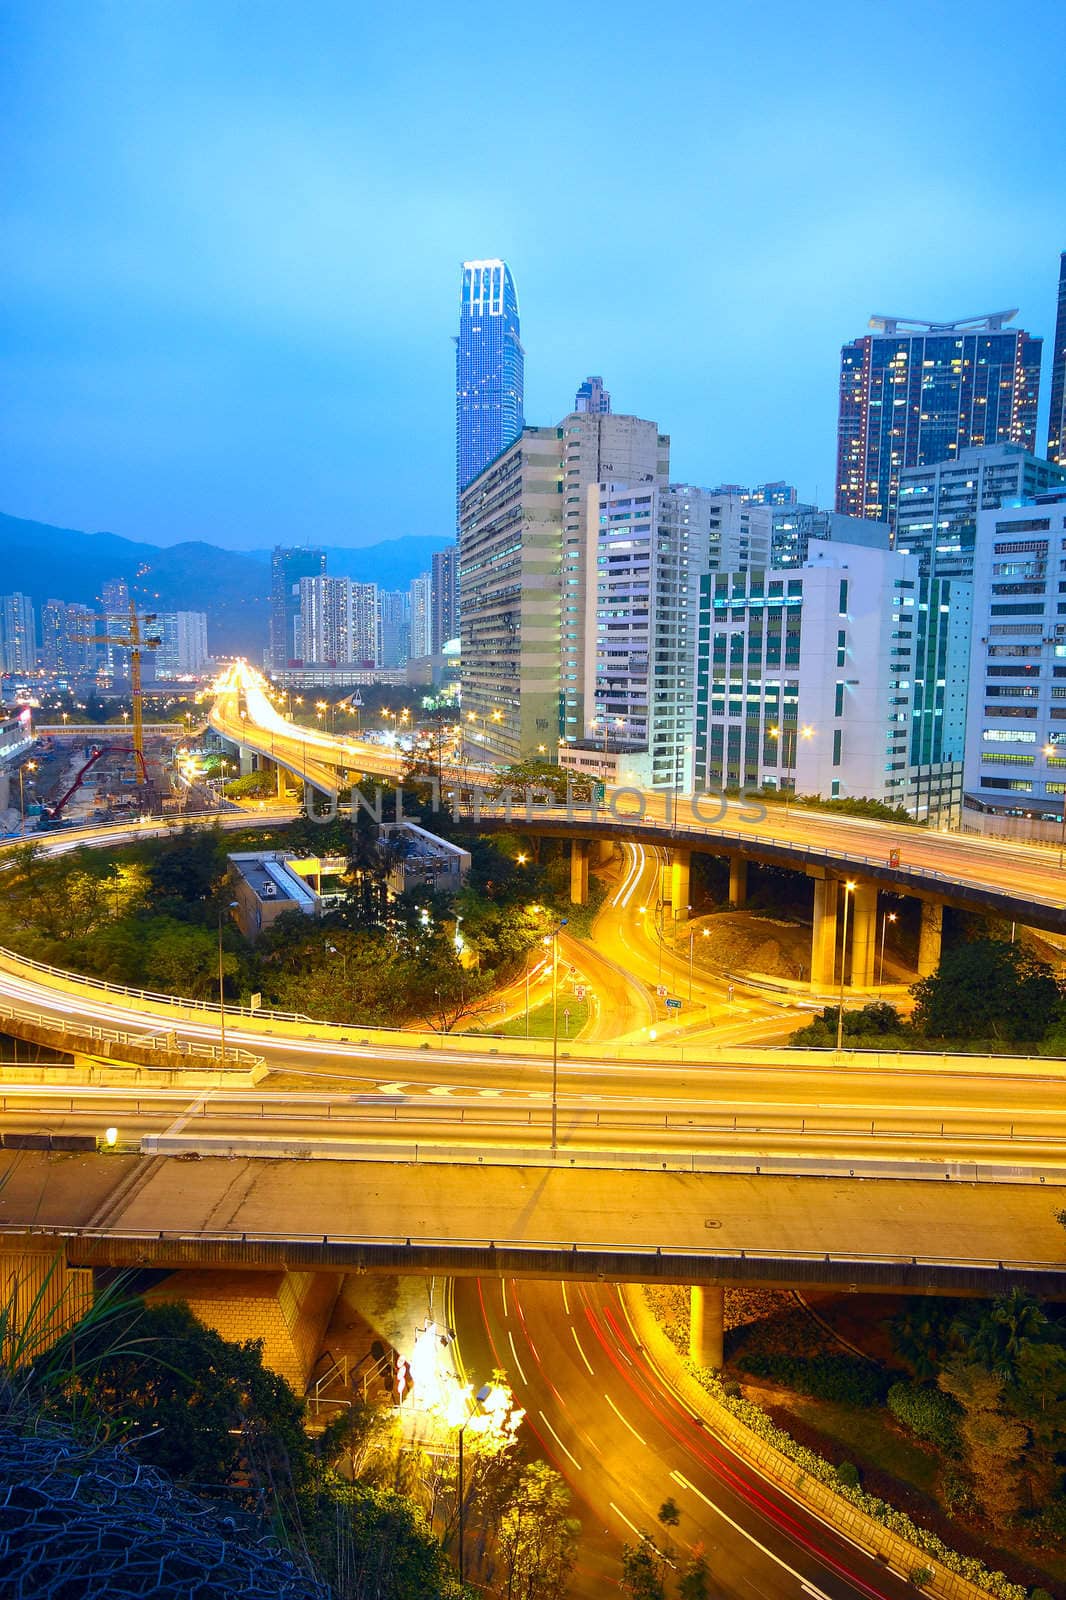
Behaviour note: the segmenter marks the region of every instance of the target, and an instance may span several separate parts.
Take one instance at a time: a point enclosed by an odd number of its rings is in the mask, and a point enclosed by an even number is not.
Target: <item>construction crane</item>
[[[141,662],[142,652],[160,647],[160,640],[143,636],[142,628],[156,620],[156,614],[151,612],[138,617],[135,601],[131,599],[129,605],[129,624],[126,634],[78,635],[78,642],[120,647],[129,653],[132,696],[133,730],[133,749],[140,773],[141,783],[146,786],[148,781],[144,750]]]

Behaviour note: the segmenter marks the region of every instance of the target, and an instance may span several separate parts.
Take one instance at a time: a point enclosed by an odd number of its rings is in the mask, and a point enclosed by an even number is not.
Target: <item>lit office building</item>
[[[1058,842],[1066,793],[1066,598],[1063,593],[1066,552],[1066,492],[1065,488],[1032,498],[1028,503],[979,512],[974,565],[974,610],[964,779],[966,828]]]
[[[454,545],[433,553],[431,560],[431,652],[440,655],[446,644],[458,637],[458,546]]]
[[[1031,452],[1035,445],[1042,339],[1006,326],[1014,311],[949,323],[915,322],[900,318],[872,317],[870,332],[846,344],[841,351],[836,509],[852,516],[894,523],[900,476],[904,469],[952,459],[969,446],[1014,443]]]
[[[207,636],[207,616],[204,612],[181,611],[160,614],[154,630],[160,641],[159,647],[153,654],[154,673],[157,680],[162,680],[201,675],[209,663]]]
[[[409,592],[410,636],[410,657],[416,661],[432,654],[432,574],[421,574],[412,581]]]
[[[269,645],[270,664],[275,670],[287,667],[302,657],[296,639],[296,627],[300,609],[300,584],[302,579],[323,577],[326,572],[326,555],[322,549],[282,547],[273,548],[271,566],[271,603]]]
[[[1057,316],[1052,357],[1050,408],[1047,451],[1047,459],[1066,467],[1066,251],[1060,257]]]
[[[807,564],[797,571],[755,570],[704,575],[701,584],[696,696],[696,789],[713,791],[770,789],[823,796],[872,798],[936,818],[948,811],[951,773],[931,775],[921,796],[909,761],[910,685],[913,675],[918,576],[916,560],[882,549],[827,542],[812,547]]]
[[[378,595],[380,644],[380,664],[384,669],[405,666],[410,654],[410,591],[383,591]]]
[[[518,297],[509,267],[501,260],[465,261],[462,270],[459,331],[456,342],[456,466],[458,495],[521,432],[523,424],[524,354],[521,343]]]
[[[89,607],[50,598],[42,610],[42,666],[51,675],[72,680],[90,676],[95,672],[98,658],[96,646],[89,641],[99,631],[95,615]]]
[[[749,530],[753,525],[757,531],[755,542],[759,549],[769,549],[769,565],[775,568],[797,568],[806,564],[812,543],[833,542],[889,549],[891,544],[891,531],[887,523],[869,521],[818,508],[810,504],[796,502],[786,506],[767,505],[756,508],[749,514]]]

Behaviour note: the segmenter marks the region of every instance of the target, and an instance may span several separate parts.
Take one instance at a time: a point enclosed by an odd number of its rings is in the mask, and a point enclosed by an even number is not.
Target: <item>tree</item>
[[[622,1553],[622,1572],[620,1587],[630,1600],[665,1600],[665,1561],[662,1553],[648,1534],[642,1534],[640,1542],[637,1546],[624,1545]]]
[[[143,943],[143,972],[149,987],[201,999],[207,998],[218,999],[219,963],[217,934],[204,927],[179,921],[168,917],[159,917],[146,922],[140,930]],[[239,970],[240,963],[235,953],[224,951],[222,961],[223,975],[233,975]]]
[[[570,1496],[562,1477],[542,1461],[533,1461],[524,1466],[499,1520],[496,1542],[497,1561],[503,1572],[496,1586],[507,1600],[551,1600],[565,1592],[566,1581],[573,1567],[581,1525],[569,1516]]]
[[[1061,1004],[1061,990],[1051,968],[1019,943],[985,939],[963,944],[945,953],[935,973],[911,987],[915,1002],[913,1025],[931,1037],[974,1038],[993,1036],[1019,1040],[1040,1038],[1049,1028]]]
[[[974,1495],[991,1524],[1000,1529],[1013,1518],[1020,1504],[1022,1456],[1028,1441],[1028,1430],[1019,1420],[1008,1413],[1003,1404],[1004,1384],[998,1376],[963,1356],[950,1359],[938,1376],[939,1386],[956,1399],[964,1412],[959,1428],[966,1468]]]
[[[969,1359],[979,1363],[1006,1382],[1017,1381],[1019,1359],[1028,1346],[1042,1337],[1048,1326],[1048,1319],[1039,1301],[1015,1287],[1008,1294],[980,1307],[976,1315],[963,1313],[957,1320],[955,1326]]]
[[[709,1571],[706,1559],[698,1550],[683,1567],[679,1577],[678,1592],[679,1600],[709,1600],[710,1595],[709,1580]]]
[[[467,1591],[460,1586],[420,1510],[394,1491],[361,1483],[347,1484],[328,1474],[300,1495],[300,1536],[307,1546],[317,1573],[328,1581],[337,1600],[462,1600]]]
[[[107,1324],[75,1327],[49,1355],[49,1370],[61,1372],[69,1351],[71,1377],[65,1393],[68,1401],[89,1395],[114,1434],[127,1440],[142,1460],[198,1487],[225,1487],[250,1504],[268,1494],[291,1506],[293,1493],[308,1481],[312,1464],[311,1448],[302,1426],[303,1406],[283,1378],[263,1366],[260,1341],[230,1342],[202,1324],[183,1303],[148,1306],[135,1300]]]
[[[960,1302],[937,1297],[914,1296],[906,1300],[901,1311],[886,1325],[895,1355],[908,1365],[916,1378],[923,1381],[935,1378],[951,1340],[953,1327],[957,1324]]]
[[[223,870],[226,847],[221,830],[186,827],[160,843],[153,841],[149,849],[147,867],[148,878],[155,902],[173,902],[180,906],[190,906],[208,900]]]

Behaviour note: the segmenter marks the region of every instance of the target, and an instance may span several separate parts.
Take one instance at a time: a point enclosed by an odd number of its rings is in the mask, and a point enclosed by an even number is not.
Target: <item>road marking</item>
[[[199,1114],[205,1107],[207,1101],[210,1097],[210,1091],[196,1099],[165,1131],[163,1137],[173,1137],[180,1133],[185,1127],[191,1118]]]
[[[383,1083],[376,1085],[378,1092],[385,1094],[399,1094],[404,1092],[409,1086],[409,1080],[405,1081],[397,1081],[389,1083]]]
[[[506,1280],[501,1278],[500,1283],[501,1293],[503,1305],[503,1313],[505,1320],[508,1316],[507,1294],[506,1285]]]
[[[520,1363],[515,1346],[512,1333],[508,1329],[508,1338],[514,1360],[520,1377],[524,1385],[528,1385],[528,1381]]]
[[[562,1296],[565,1310],[568,1316],[570,1314],[570,1310],[568,1300],[567,1289],[565,1280],[561,1281]]]
[[[644,1531],[637,1527],[614,1502],[609,1502],[609,1507],[642,1541],[645,1537]]]
[[[426,1093],[436,1096],[450,1096],[456,1086],[452,1085],[441,1085],[430,1087]]]
[[[605,1398],[617,1417],[645,1449],[649,1448],[646,1442],[637,1430],[621,1412],[609,1394],[605,1393]]]
[[[817,1600],[830,1600],[826,1596],[779,1556],[759,1541],[751,1532],[735,1521],[696,1486],[682,1474],[676,1470],[671,1472],[670,1477],[680,1486],[688,1489],[700,1498],[732,1527],[765,1555],[796,1579],[803,1591]]]
[[[575,1328],[571,1325],[571,1332],[580,1355],[590,1375],[595,1376],[595,1374],[582,1347]]]
[[[503,1091],[498,1088],[482,1088],[475,1091],[479,1096],[486,1097],[498,1097],[502,1095]]]
[[[565,1445],[548,1419],[542,1411],[539,1411],[539,1415],[546,1426],[559,1446],[578,1470],[582,1470],[581,1465]]]

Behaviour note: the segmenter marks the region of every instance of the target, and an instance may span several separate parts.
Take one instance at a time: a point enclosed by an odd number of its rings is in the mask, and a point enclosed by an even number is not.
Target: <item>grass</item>
[[[573,996],[560,993],[558,1006],[559,1016],[559,1037],[560,1043],[575,1039],[588,1020],[590,1009],[588,1000],[578,1000]],[[553,1030],[552,1004],[550,1000],[530,1009],[528,1037],[540,1039],[551,1039]],[[526,1037],[526,1020],[524,1012],[497,1026],[480,1028],[477,1032],[514,1037]],[[569,1011],[568,1031],[564,1014]]]
[[[788,1409],[810,1427],[847,1448],[858,1465],[872,1466],[934,1498],[939,1463],[936,1456],[909,1441],[888,1423],[887,1414],[877,1407],[861,1409],[833,1402],[814,1400],[804,1396],[789,1396]]]

